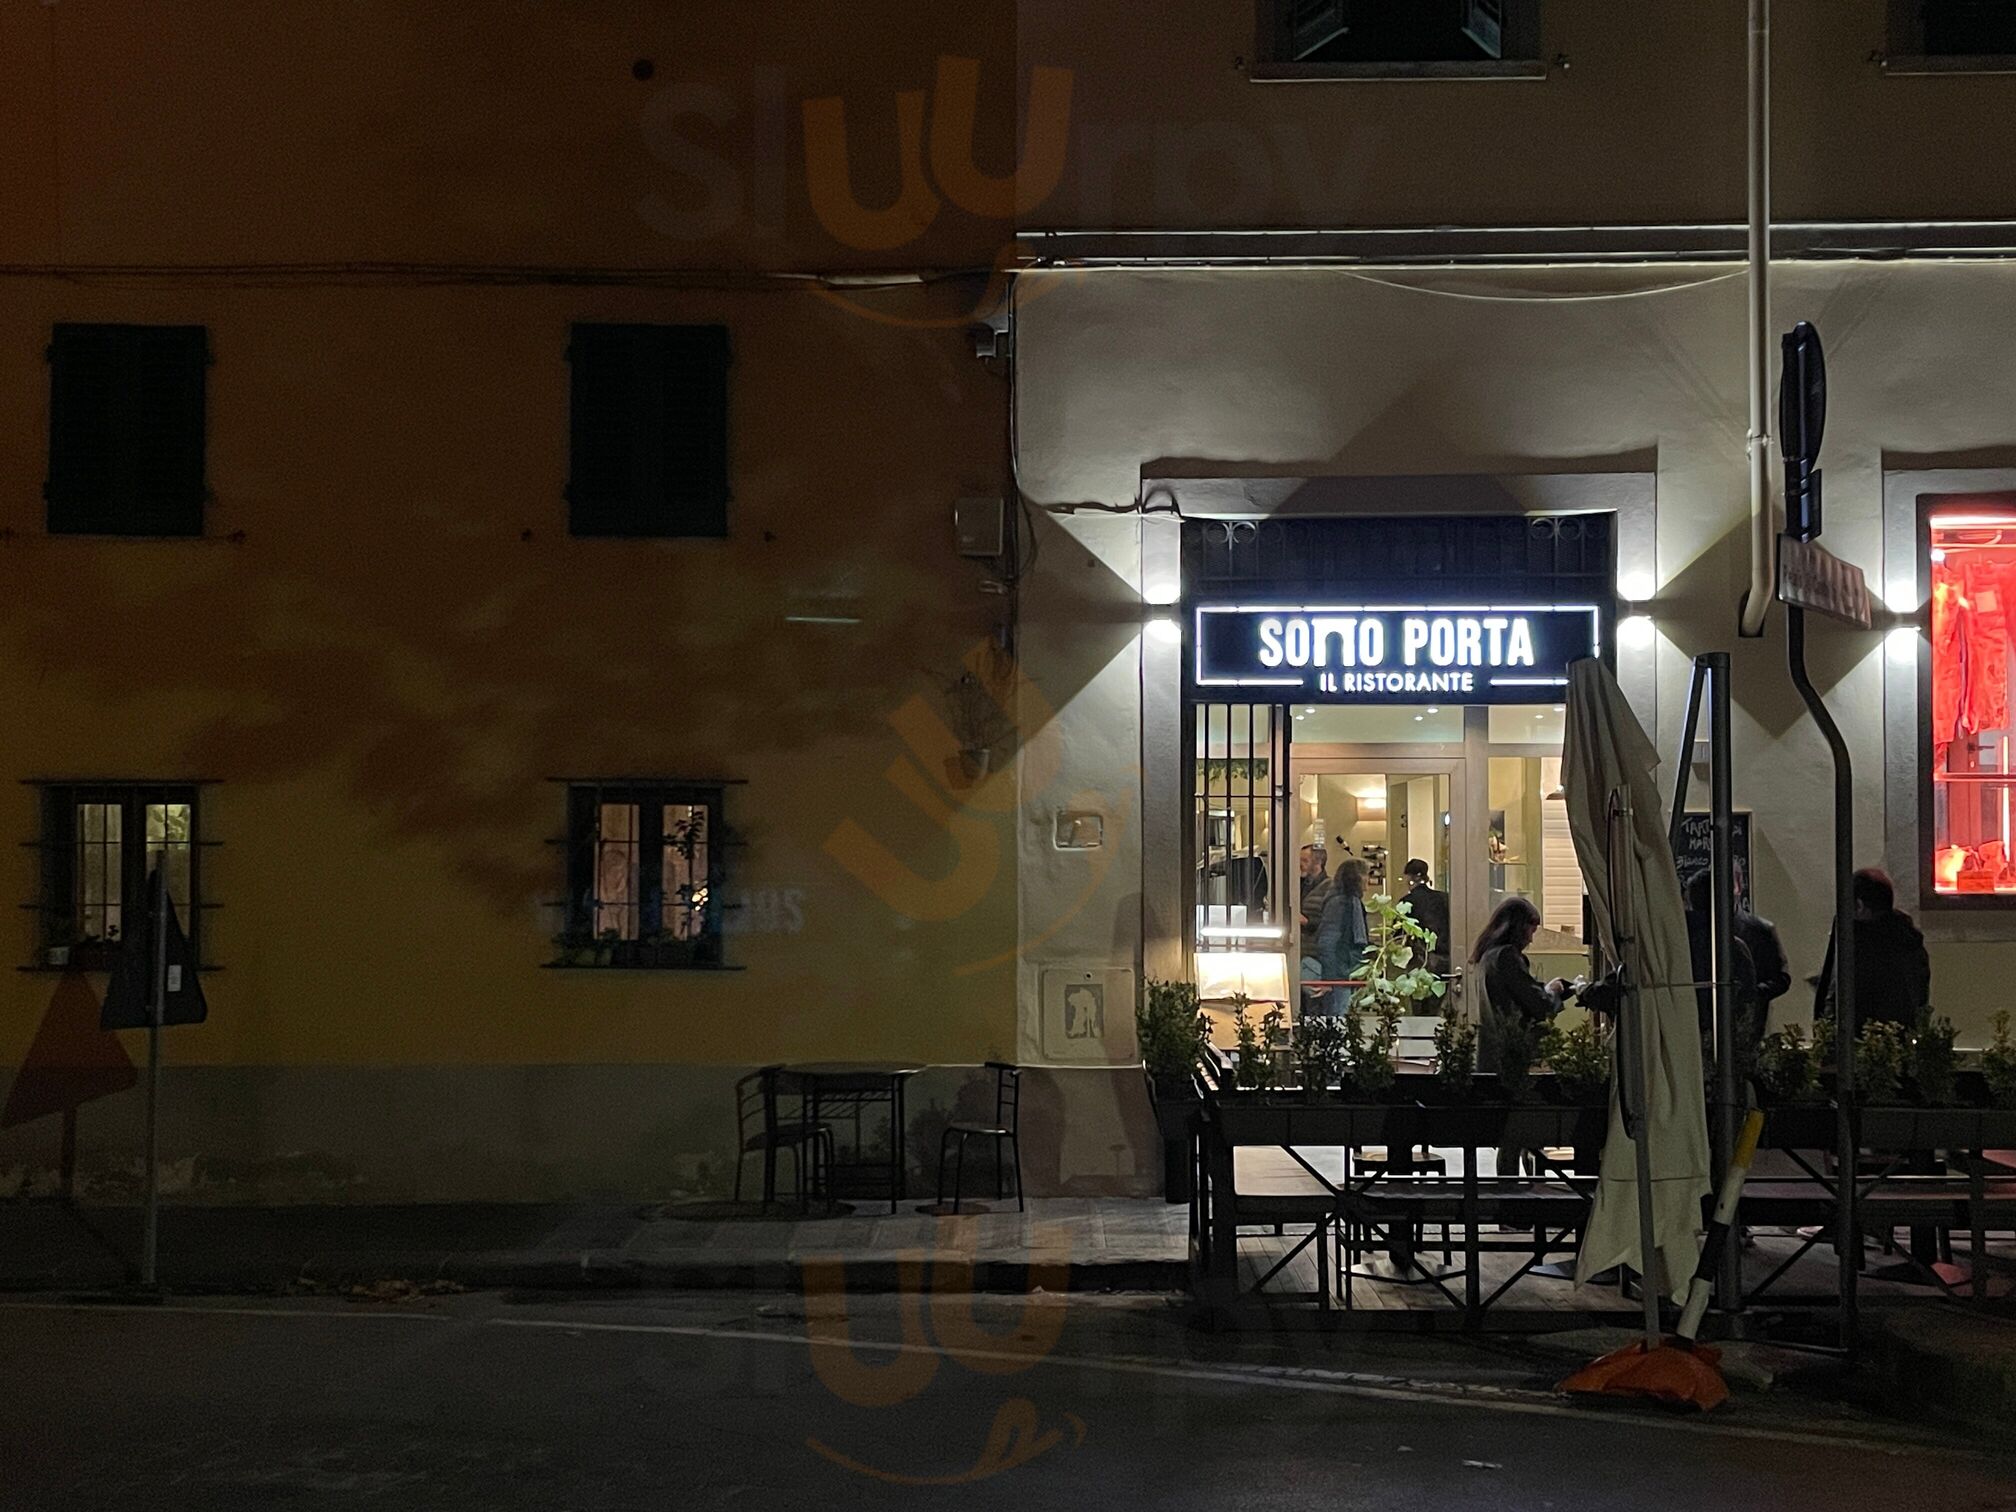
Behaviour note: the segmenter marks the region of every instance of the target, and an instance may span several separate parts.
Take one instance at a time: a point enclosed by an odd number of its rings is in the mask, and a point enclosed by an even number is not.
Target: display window
[[[2016,853],[2012,853],[2012,821],[2016,821],[2016,767],[2012,767],[2011,670],[2011,605],[2016,602],[2016,496],[1986,501],[1939,499],[1925,502],[1922,533],[1929,568],[1930,644],[1921,691],[1926,820],[1923,832],[1930,897],[1951,901],[2016,901]]]

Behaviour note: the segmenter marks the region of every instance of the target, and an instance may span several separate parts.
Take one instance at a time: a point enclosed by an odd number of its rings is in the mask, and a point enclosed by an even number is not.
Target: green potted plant
[[[1564,1029],[1557,1022],[1545,1031],[1540,1044],[1541,1057],[1555,1076],[1558,1087],[1568,1102],[1577,1106],[1591,1106],[1606,1102],[1611,1068],[1610,1050],[1594,1017],[1589,1015],[1580,1024]]]
[[[1357,969],[1363,984],[1353,994],[1350,1009],[1376,1015],[1390,1009],[1396,1022],[1400,1016],[1419,1012],[1445,997],[1446,984],[1434,973],[1415,962],[1424,961],[1438,937],[1412,917],[1412,906],[1380,893],[1366,900],[1368,926],[1375,945]]]
[[[1902,1026],[1886,1021],[1873,1021],[1863,1026],[1857,1040],[1855,1059],[1855,1083],[1858,1100],[1869,1105],[1890,1105],[1899,1102],[1906,1060],[1906,1040]]]
[[[1955,1045],[1958,1030],[1948,1018],[1934,1018],[1918,1029],[1911,1039],[1910,1052],[1911,1081],[1920,1101],[1930,1107],[1952,1107],[1958,1103]]]
[[[1305,1017],[1295,1028],[1293,1040],[1297,1079],[1305,1097],[1313,1100],[1322,1096],[1339,1081],[1345,1068],[1345,1027],[1338,1019],[1324,1014]]]
[[[1187,1202],[1191,1196],[1190,1127],[1200,1102],[1193,1072],[1210,1043],[1211,1021],[1200,1009],[1195,983],[1149,979],[1136,1008],[1137,1039],[1164,1147],[1165,1195],[1169,1201]]]
[[[1451,1098],[1461,1100],[1470,1094],[1475,1077],[1477,1054],[1477,1029],[1460,1012],[1454,1003],[1445,1007],[1434,1035],[1436,1053],[1435,1078],[1442,1091]]]
[[[1398,1001],[1388,1000],[1367,1011],[1354,1009],[1348,1017],[1344,1038],[1346,1063],[1344,1075],[1351,1093],[1358,1099],[1376,1102],[1382,1100],[1395,1084],[1396,1072],[1393,1057],[1398,1041],[1398,1029],[1401,1013]]]
[[[2016,1110],[2016,1043],[2011,1043],[2011,1013],[2005,1009],[1997,1012],[1993,1020],[1993,1035],[1990,1043],[1981,1054],[1981,1069],[1990,1105],[1997,1110]]]
[[[1538,1025],[1516,1014],[1506,1015],[1499,1037],[1498,1085],[1502,1096],[1510,1105],[1527,1103],[1533,1100],[1533,1064],[1538,1054],[1541,1035]]]
[[[1194,1100],[1193,1071],[1210,1042],[1210,1019],[1200,1010],[1197,987],[1190,982],[1149,979],[1136,1009],[1137,1042],[1147,1077],[1158,1100],[1180,1101]]]
[[[1820,1063],[1817,1042],[1809,1042],[1798,1025],[1789,1025],[1764,1040],[1757,1059],[1757,1080],[1765,1095],[1774,1102],[1798,1104],[1814,1102],[1820,1094]]]

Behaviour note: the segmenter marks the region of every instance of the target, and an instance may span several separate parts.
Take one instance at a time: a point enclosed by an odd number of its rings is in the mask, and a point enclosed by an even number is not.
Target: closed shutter
[[[65,325],[55,326],[48,355],[51,367],[49,467],[45,491],[50,532],[144,536],[201,536],[204,527],[207,334],[202,326]]]
[[[727,532],[727,375],[729,344],[725,326],[583,325],[573,327],[569,353],[572,366],[570,479],[567,493],[571,533],[580,536],[724,536]]]

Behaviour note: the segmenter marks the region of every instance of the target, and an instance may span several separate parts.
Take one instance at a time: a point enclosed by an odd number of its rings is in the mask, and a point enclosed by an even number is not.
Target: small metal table
[[[786,1065],[784,1072],[802,1088],[808,1122],[816,1127],[836,1108],[851,1111],[855,1134],[851,1162],[843,1163],[836,1159],[827,1174],[830,1196],[841,1196],[836,1179],[844,1170],[852,1185],[870,1177],[887,1188],[872,1195],[888,1197],[892,1214],[907,1195],[905,1129],[905,1088],[907,1080],[924,1069],[921,1065],[904,1062],[819,1062]],[[861,1160],[861,1114],[865,1106],[887,1103],[890,1123],[889,1148],[886,1166]]]

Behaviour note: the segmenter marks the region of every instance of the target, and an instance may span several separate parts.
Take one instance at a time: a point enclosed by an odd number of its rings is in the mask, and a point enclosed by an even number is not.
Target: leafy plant
[[[1499,1063],[1497,1072],[1501,1091],[1508,1102],[1519,1103],[1531,1101],[1533,1093],[1532,1067],[1539,1049],[1541,1034],[1537,1023],[1516,1014],[1507,1016],[1499,1037]]]
[[[1294,1030],[1294,1053],[1299,1083],[1304,1092],[1312,1096],[1320,1095],[1340,1079],[1345,1065],[1345,1025],[1336,1018],[1325,1015],[1312,1015],[1304,1017]]]
[[[1757,1065],[1757,1078],[1764,1092],[1774,1100],[1782,1102],[1799,1102],[1812,1099],[1818,1092],[1821,1066],[1818,1041],[1808,1043],[1800,1027],[1789,1026],[1766,1038],[1760,1049]]]
[[[1412,963],[1425,959],[1438,941],[1437,935],[1412,917],[1412,904],[1394,901],[1389,895],[1379,894],[1366,899],[1368,927],[1375,944],[1358,969],[1363,982],[1352,998],[1351,1009],[1380,1016],[1390,1010],[1394,1019],[1444,997],[1447,985],[1434,973]]]
[[[1255,1088],[1259,1085],[1261,1056],[1259,1032],[1249,1015],[1250,1000],[1244,992],[1232,994],[1229,1000],[1232,1003],[1237,1057],[1236,1084],[1243,1089]],[[1271,1080],[1271,1063],[1269,1074]]]
[[[1389,1090],[1397,1077],[1393,1057],[1398,1044],[1399,1021],[1402,1015],[1398,1001],[1387,1001],[1369,1013],[1352,1012],[1346,1033],[1347,1073],[1351,1091],[1369,1097],[1376,1097]]]
[[[1448,1004],[1434,1033],[1436,1054],[1435,1077],[1447,1092],[1459,1096],[1467,1094],[1472,1086],[1476,1067],[1478,1035],[1476,1027],[1465,1018],[1454,1004]]]
[[[1284,1009],[1278,1004],[1271,1006],[1255,1026],[1248,1012],[1252,1002],[1243,992],[1231,996],[1239,1057],[1237,1078],[1239,1086],[1264,1093],[1273,1090],[1277,1079],[1276,1047],[1285,1031],[1287,1019]]]
[[[1594,1017],[1590,1015],[1579,1025],[1566,1029],[1551,1024],[1540,1041],[1540,1056],[1551,1069],[1569,1100],[1579,1105],[1598,1102],[1604,1098],[1609,1083],[1611,1066],[1609,1048]]]
[[[1910,1050],[1911,1078],[1920,1100],[1929,1106],[1954,1106],[1958,1101],[1954,1046],[1958,1030],[1950,1020],[1942,1017],[1933,1019],[1919,1029],[1912,1040]]]
[[[1136,1010],[1137,1042],[1148,1076],[1164,1086],[1186,1081],[1210,1042],[1210,1020],[1198,1007],[1198,992],[1195,983],[1149,979]]]
[[[1906,1060],[1907,1045],[1904,1032],[1899,1025],[1885,1021],[1873,1021],[1864,1026],[1857,1041],[1855,1060],[1856,1093],[1863,1101],[1871,1103],[1894,1103],[1899,1098]]]
[[[2016,1108],[2016,1043],[2012,1043],[2010,1031],[2011,1017],[2009,1010],[2000,1010],[1993,1018],[1993,1039],[1982,1053],[1981,1067],[1991,1102],[1998,1109]]]

